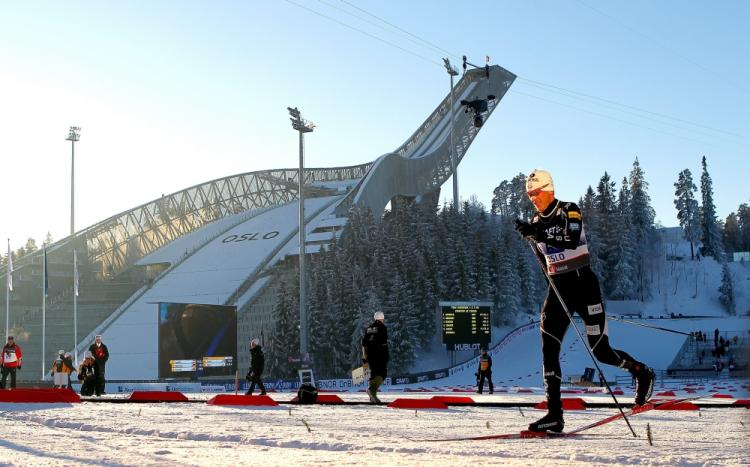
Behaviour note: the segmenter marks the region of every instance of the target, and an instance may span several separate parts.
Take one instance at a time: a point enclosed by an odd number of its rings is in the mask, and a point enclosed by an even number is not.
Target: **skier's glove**
[[[515,223],[515,229],[522,237],[527,238],[535,239],[537,234],[537,229],[531,224],[516,218]]]

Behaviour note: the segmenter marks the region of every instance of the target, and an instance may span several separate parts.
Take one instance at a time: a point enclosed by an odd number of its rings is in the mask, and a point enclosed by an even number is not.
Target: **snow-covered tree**
[[[674,184],[675,188],[675,197],[674,204],[677,211],[677,217],[680,225],[683,229],[684,238],[690,243],[691,251],[691,259],[694,259],[694,244],[699,241],[701,236],[700,219],[700,212],[698,203],[693,193],[698,190],[692,179],[692,175],[689,169],[685,169],[679,173],[677,182]]]
[[[514,219],[519,218],[528,219],[534,211],[534,207],[526,194],[525,187],[526,175],[519,173],[509,181],[507,180],[501,182],[493,191],[493,195],[491,213]]]
[[[279,279],[280,285],[277,292],[276,299],[273,309],[273,314],[277,319],[274,332],[267,350],[269,373],[282,377],[294,377],[296,370],[296,365],[289,363],[288,356],[299,353],[299,303],[298,296],[299,292],[298,281],[292,279],[298,277],[298,273],[292,277]]]
[[[734,283],[730,268],[726,262],[722,266],[722,273],[721,284],[719,288],[719,292],[720,296],[719,299],[721,303],[731,315],[736,314],[736,305],[734,289]]]
[[[742,203],[739,207],[737,211],[739,238],[738,251],[750,251],[750,206],[746,203]]]
[[[636,158],[629,176],[629,180],[631,196],[631,226],[633,230],[633,238],[635,249],[635,257],[639,259],[635,264],[635,273],[634,280],[636,297],[642,301],[650,296],[650,282],[649,267],[652,260],[657,256],[658,246],[658,238],[654,225],[655,212],[650,203],[650,197],[648,193],[648,184],[645,178],[645,173]]]
[[[707,167],[706,157],[702,156],[701,195],[702,200],[701,213],[701,218],[702,240],[701,252],[703,256],[712,256],[718,261],[722,261],[723,255],[721,247],[721,239],[713,197],[712,180],[708,172]]]
[[[736,213],[732,212],[727,216],[723,225],[722,234],[722,246],[727,255],[731,256],[735,251],[739,251],[740,237],[739,221]]]
[[[513,251],[512,236],[517,236],[510,223],[510,219],[503,219],[497,241],[500,246],[497,261],[497,275],[494,300],[495,304],[495,312],[492,317],[493,325],[497,326],[511,322],[516,314],[520,311],[525,311],[519,291],[522,290],[522,279],[519,273],[519,268],[514,266],[516,256]]]
[[[634,235],[632,225],[630,221],[631,217],[631,197],[627,179],[624,178],[618,199],[617,230],[619,234],[619,238],[616,249],[613,251],[615,262],[613,271],[610,298],[618,300],[633,299],[634,295],[635,284],[633,279],[635,274],[634,265],[636,261],[634,243]]]
[[[612,280],[617,259],[615,255],[619,242],[617,226],[616,211],[617,213],[615,183],[606,171],[598,183],[594,200],[594,207],[598,224],[598,244],[596,244],[597,254],[603,270],[595,272],[601,273],[600,278],[604,293],[607,296],[612,289]]]

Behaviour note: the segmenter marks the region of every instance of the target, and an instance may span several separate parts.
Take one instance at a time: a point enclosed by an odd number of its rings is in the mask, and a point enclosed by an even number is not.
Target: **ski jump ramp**
[[[82,277],[81,294],[105,294],[111,281],[129,282],[133,292],[124,300],[98,304],[92,297],[89,308],[99,310],[102,316],[79,320],[77,350],[81,355],[97,334],[104,334],[112,356],[108,379],[156,379],[157,350],[156,301],[238,305],[240,321],[257,295],[267,286],[269,272],[281,259],[299,254],[297,221],[298,177],[297,169],[279,169],[238,174],[206,182],[155,200],[102,221],[52,245],[48,250],[49,263],[70,265],[75,249]],[[468,70],[457,83],[452,96],[446,95],[428,117],[401,146],[371,162],[345,167],[306,169],[304,173],[306,252],[314,253],[340,235],[347,223],[350,210],[355,207],[369,208],[377,218],[391,200],[398,196],[417,197],[438,193],[440,187],[452,174],[451,149],[451,121],[457,167],[481,128],[474,125],[475,116],[487,121],[515,79],[515,75],[497,65]],[[71,349],[73,331],[70,316],[73,301],[72,284],[50,298],[47,319],[47,348]],[[24,336],[25,361],[29,367],[41,365],[41,311],[34,310],[16,323],[14,334]],[[30,276],[39,277],[41,261],[35,253],[18,262],[15,270],[26,268]],[[248,335],[257,331],[252,323],[238,328],[238,354],[244,354]],[[55,306],[65,311],[55,315]]]

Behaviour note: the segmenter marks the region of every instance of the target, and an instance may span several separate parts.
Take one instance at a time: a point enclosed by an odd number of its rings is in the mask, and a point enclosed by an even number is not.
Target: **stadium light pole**
[[[75,233],[74,226],[74,150],[75,142],[80,140],[80,127],[71,126],[69,129],[69,133],[66,138],[67,141],[71,141],[71,147],[72,151],[71,156],[71,208],[70,231],[71,236]]]
[[[455,120],[454,109],[454,77],[458,75],[457,69],[451,65],[448,58],[444,58],[444,65],[450,77],[450,153],[453,181],[453,203],[456,210],[459,210],[458,199],[458,185],[457,164],[455,152],[454,135],[454,124]]]
[[[304,182],[304,133],[312,132],[315,126],[312,122],[302,119],[300,112],[297,108],[288,107],[293,129],[299,133],[299,170],[298,174],[299,186],[299,279],[299,301],[300,323],[300,351],[303,361],[309,352],[309,329],[307,320],[305,276],[305,241],[304,196],[303,188]]]

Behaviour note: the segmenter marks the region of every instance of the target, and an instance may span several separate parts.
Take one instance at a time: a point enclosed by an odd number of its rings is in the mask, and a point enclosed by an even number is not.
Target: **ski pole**
[[[638,437],[635,432],[623,410],[612,390],[594,356],[588,344],[583,338],[579,330],[573,321],[572,316],[556,286],[547,271],[545,266],[539,257],[533,240],[529,239],[528,242],[533,254],[541,268],[544,275],[559,301],[570,322],[573,326],[580,340],[587,351],[609,393],[613,399],[617,407],[634,437]]]
[[[609,319],[613,319],[619,321],[629,324],[650,328],[664,331],[683,335],[690,336],[690,334],[684,332],[666,328],[662,327],[648,325],[641,323],[639,323],[621,318],[613,316],[608,316]]]

